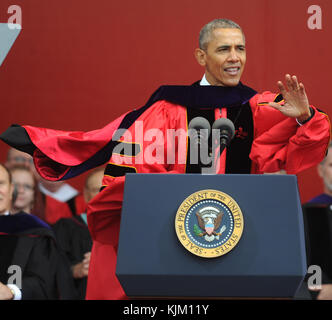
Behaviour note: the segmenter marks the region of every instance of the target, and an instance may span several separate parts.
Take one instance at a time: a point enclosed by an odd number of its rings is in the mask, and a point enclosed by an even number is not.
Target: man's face
[[[0,215],[4,214],[4,213],[10,209],[12,197],[13,187],[9,180],[9,177],[7,172],[1,165],[0,168]]]
[[[14,210],[21,210],[29,213],[32,207],[34,199],[34,189],[35,185],[32,173],[25,170],[17,169],[12,171],[12,178],[13,184],[17,190],[17,197],[14,204]]]
[[[34,167],[33,160],[31,156],[29,154],[25,153],[13,148],[11,148],[8,152],[8,158],[7,160],[6,167],[11,169],[13,167],[17,165],[23,165],[30,169],[33,169]]]
[[[325,187],[325,188],[331,192],[332,192],[332,148],[329,148],[328,153],[328,154],[325,159],[324,162],[318,165],[318,170],[319,176],[323,179]]]
[[[212,85],[221,86],[236,86],[239,82],[245,65],[246,59],[245,41],[241,29],[225,28],[218,28],[213,31],[206,50],[196,49],[196,57],[199,63],[200,64],[205,67],[205,73],[207,81]]]
[[[96,172],[88,178],[88,180],[84,189],[84,197],[86,202],[88,202],[98,194],[100,189],[102,185],[103,175],[104,177],[104,172],[102,171],[98,171]]]

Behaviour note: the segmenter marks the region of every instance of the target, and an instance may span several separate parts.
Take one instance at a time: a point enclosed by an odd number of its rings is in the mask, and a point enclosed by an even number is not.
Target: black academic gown
[[[8,273],[8,267],[12,266],[16,266],[20,267],[22,276],[21,289],[23,300],[66,299],[77,299],[76,294],[71,276],[70,269],[63,254],[56,243],[54,233],[48,225],[36,217],[32,215],[21,212],[16,214],[7,216],[0,216],[0,281],[6,284],[13,275]]]
[[[87,225],[81,217],[82,216],[75,216],[71,218],[64,218],[59,220],[53,227],[56,237],[58,243],[61,248],[66,255],[69,263],[72,266],[82,261],[85,253],[90,252],[92,248],[92,241],[90,233]],[[85,299],[87,283],[87,277],[80,279],[74,279],[75,285],[79,299]]]

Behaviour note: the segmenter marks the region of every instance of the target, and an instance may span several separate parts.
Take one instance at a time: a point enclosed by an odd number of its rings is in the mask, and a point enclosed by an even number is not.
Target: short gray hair
[[[220,28],[224,28],[237,29],[241,30],[244,38],[244,34],[241,28],[238,24],[231,20],[227,19],[215,19],[204,26],[201,30],[199,34],[199,48],[203,50],[207,50],[208,43],[211,39],[211,35],[214,30]]]

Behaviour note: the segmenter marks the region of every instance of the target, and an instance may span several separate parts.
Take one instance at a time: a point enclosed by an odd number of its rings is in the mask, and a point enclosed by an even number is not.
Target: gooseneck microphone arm
[[[228,146],[230,142],[233,138],[235,134],[235,129],[234,125],[232,121],[226,118],[220,118],[215,121],[212,126],[212,130],[213,136],[217,136],[217,143],[220,143],[220,149],[219,154],[221,155],[224,149]]]
[[[208,145],[209,137],[211,133],[211,126],[209,122],[206,118],[200,117],[195,117],[189,122],[188,129],[188,133],[190,140],[190,156],[189,158],[192,165],[196,165],[203,166],[209,164],[211,161],[208,154]]]

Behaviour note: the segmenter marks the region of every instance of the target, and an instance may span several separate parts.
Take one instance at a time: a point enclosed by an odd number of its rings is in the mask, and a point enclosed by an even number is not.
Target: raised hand
[[[278,103],[272,102],[269,103],[270,106],[278,110],[286,116],[296,118],[299,122],[303,122],[308,119],[311,115],[308,99],[305,90],[304,86],[301,82],[299,85],[296,75],[291,77],[288,73],[285,77],[285,80],[287,87],[284,85],[282,81],[278,81],[278,87],[283,97],[285,102],[283,106],[279,105]]]

